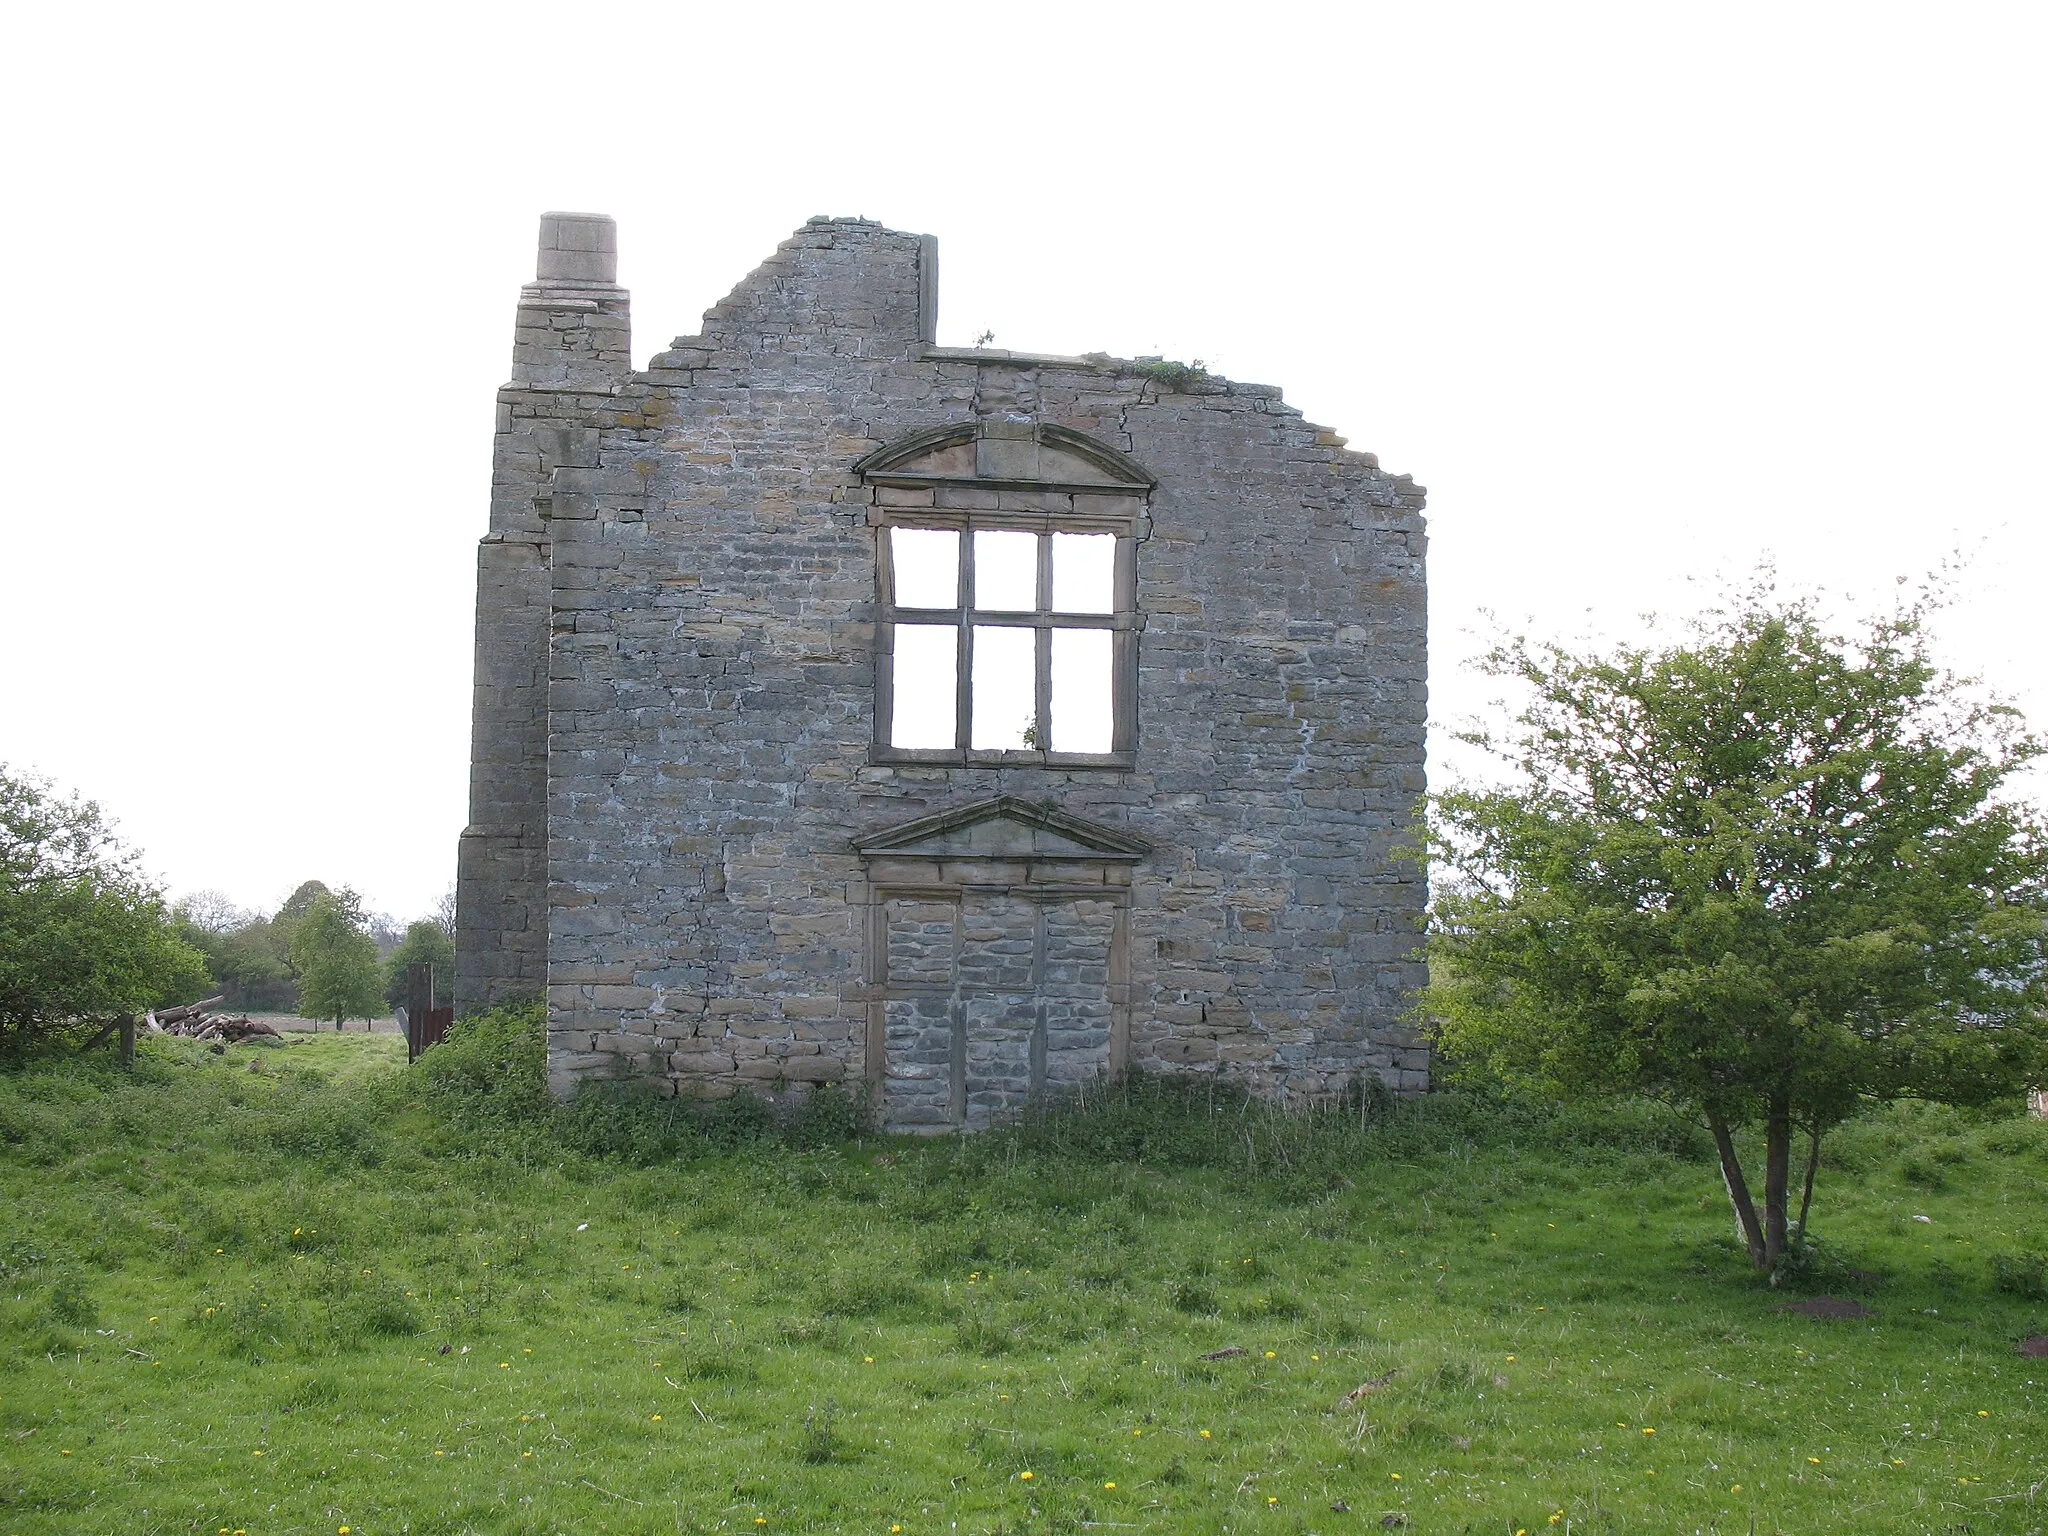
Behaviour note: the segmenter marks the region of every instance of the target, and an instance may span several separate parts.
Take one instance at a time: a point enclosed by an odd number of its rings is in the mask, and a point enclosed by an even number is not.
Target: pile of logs
[[[229,1015],[210,1011],[225,999],[221,996],[146,1014],[147,1026],[152,1034],[172,1034],[200,1040],[215,1040],[237,1043],[259,1036],[281,1038],[270,1024],[240,1015]]]

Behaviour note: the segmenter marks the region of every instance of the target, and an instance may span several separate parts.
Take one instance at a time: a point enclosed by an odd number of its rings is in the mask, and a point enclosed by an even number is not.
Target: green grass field
[[[739,1142],[736,1119],[703,1135],[644,1103],[547,1116],[502,1061],[429,1080],[392,1036],[337,1035],[216,1054],[182,1041],[150,1043],[132,1075],[95,1060],[0,1072],[0,1529],[10,1533],[901,1532],[1814,1532],[2034,1532],[2048,1528],[2048,1360],[2021,1357],[2016,1342],[2048,1328],[2036,1254],[2048,1239],[2048,1123],[1895,1110],[1842,1133],[1822,1174],[1815,1226],[1827,1241],[1807,1291],[1768,1290],[1748,1276],[1713,1168],[1687,1130],[1645,1109],[1602,1121],[1440,1097],[1377,1114],[1290,1120],[1169,1097],[1107,1104],[966,1144]],[[1818,1288],[1861,1299],[1871,1317],[1827,1323],[1780,1310]]]

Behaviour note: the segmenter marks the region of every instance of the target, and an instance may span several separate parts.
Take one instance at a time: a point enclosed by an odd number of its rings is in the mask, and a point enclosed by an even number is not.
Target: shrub
[[[556,1107],[546,1085],[545,1009],[538,1000],[502,1006],[455,1021],[443,1042],[425,1053],[411,1070],[417,1086],[458,1120],[479,1125],[529,1124],[545,1119]]]

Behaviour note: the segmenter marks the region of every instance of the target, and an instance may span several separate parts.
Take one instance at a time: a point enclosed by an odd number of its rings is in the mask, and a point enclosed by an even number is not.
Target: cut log
[[[155,1015],[157,1022],[162,1025],[167,1025],[204,1012],[224,1001],[224,994],[195,1002],[167,1009]]]

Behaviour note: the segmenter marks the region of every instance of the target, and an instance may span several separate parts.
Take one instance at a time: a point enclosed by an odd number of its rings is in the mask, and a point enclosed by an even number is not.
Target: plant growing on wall
[[[1713,1133],[1730,1197],[1754,1266],[1772,1271],[1802,1232],[1822,1135],[1867,1101],[1913,1097],[1973,1105],[2016,1094],[2044,1062],[2044,897],[2048,897],[2048,843],[2038,822],[1999,792],[2040,749],[2011,710],[1985,702],[1930,661],[1921,604],[1869,622],[1853,637],[1829,632],[1809,602],[1780,600],[1762,580],[1675,644],[1586,655],[1516,637],[1490,653],[1485,669],[1522,685],[1530,701],[1503,737],[1474,736],[1514,770],[1509,788],[1462,788],[1435,799],[1430,852],[1443,875],[1429,946],[1433,980],[1424,1001],[1446,1054],[1512,1082],[1555,1095],[1647,1093],[1696,1110]],[[1764,1132],[1761,1211],[1734,1132],[1752,1124]],[[1805,1133],[1804,1188],[1796,1224],[1788,1213],[1797,1132]]]

